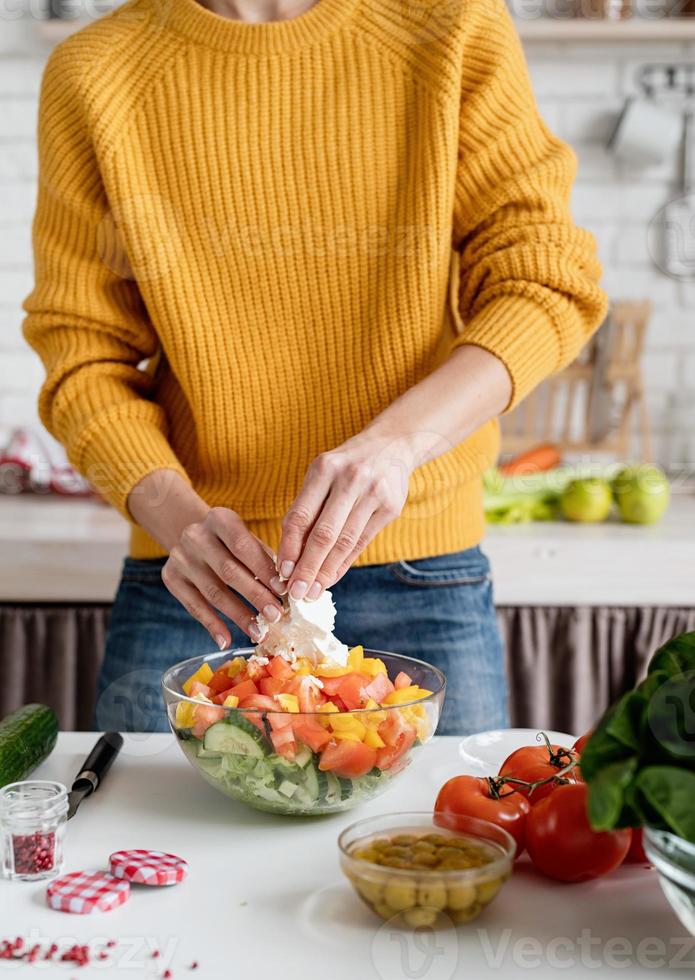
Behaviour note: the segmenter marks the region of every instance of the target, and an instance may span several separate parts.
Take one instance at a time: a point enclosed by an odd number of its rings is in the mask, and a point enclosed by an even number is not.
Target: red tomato
[[[630,829],[606,832],[594,832],[590,826],[587,814],[588,787],[582,782],[559,787],[546,798],[530,809],[526,825],[526,846],[534,865],[547,876],[564,882],[579,882],[605,875],[619,866],[629,851],[632,835]]]
[[[489,778],[464,775],[455,777],[447,781],[440,790],[435,805],[436,823],[456,829],[456,816],[468,816],[489,821],[507,831],[515,840],[517,846],[516,857],[524,851],[526,820],[531,806],[524,796],[505,786],[501,787],[499,798],[494,798]]]
[[[261,678],[258,684],[261,694],[272,697],[276,694],[281,693],[286,683],[283,679],[271,676]]]
[[[574,744],[572,748],[576,753],[580,754],[583,750],[586,743],[594,732],[590,731],[581,736]]]
[[[270,732],[270,737],[276,752],[280,755],[289,760],[294,760],[297,749],[297,745],[291,725]]]
[[[326,698],[309,677],[300,677],[298,687],[297,694],[300,712],[310,714],[315,712],[321,704],[325,703]]]
[[[228,689],[231,685],[232,681],[228,672],[228,668],[232,661],[228,661],[216,670],[208,682],[208,687],[217,694],[224,690]]]
[[[515,768],[513,772],[514,778],[530,783],[538,783],[560,771],[553,768],[549,769],[548,764],[543,762]],[[528,798],[531,804],[535,805],[564,783],[555,779],[536,787],[531,793],[524,787],[515,783],[510,783],[509,786]],[[575,782],[579,781],[579,770],[578,766],[562,777],[562,781]]]
[[[351,675],[348,674],[337,677],[331,677],[321,678],[323,685],[323,690],[326,695],[331,698],[335,695],[337,695],[340,687],[344,680]]]
[[[361,742],[342,741],[328,744],[321,754],[319,769],[323,771],[333,771],[336,775],[348,778],[357,778],[364,775],[375,766],[377,751]]]
[[[331,739],[330,733],[325,729],[314,719],[300,715],[293,718],[292,725],[297,740],[305,744],[314,752],[320,752],[327,744]]]
[[[290,680],[295,675],[291,665],[281,656],[270,657],[270,661],[267,667],[268,674],[283,680]]]
[[[402,689],[411,686],[412,682],[411,678],[407,674],[403,672],[399,672],[394,681],[394,685],[396,689]]]
[[[209,698],[212,693],[211,689],[205,684],[199,681],[193,681],[191,684],[189,697],[194,697],[201,694]]]
[[[262,711],[278,712],[278,704],[273,698],[260,694],[251,694],[246,697],[241,699],[238,706],[240,708],[252,708]]]
[[[369,683],[365,689],[368,698],[371,698],[379,704],[381,704],[387,695],[393,692],[394,686],[385,674],[380,673]]]
[[[625,859],[626,863],[635,863],[650,864],[649,859],[644,849],[643,842],[643,832],[642,828],[633,828],[631,842],[629,850]]]
[[[229,689],[229,693],[239,697],[240,702],[249,696],[259,694],[259,690],[254,681],[249,678],[239,683],[235,684]]]
[[[378,727],[378,733],[386,745],[377,751],[376,766],[382,770],[391,769],[405,754],[413,745],[417,736],[416,728],[404,721],[399,711],[389,710],[387,717]]]
[[[547,745],[528,745],[515,750],[503,763],[499,771],[499,776],[510,776],[528,782],[537,782],[556,775],[578,758],[570,750],[553,744],[549,752]],[[557,788],[557,783],[550,783],[548,787],[540,787],[533,792],[533,802],[536,802]],[[564,778],[573,781],[577,781],[578,765],[570,772],[564,774]],[[528,790],[514,784],[518,792],[528,796]]]
[[[211,705],[201,704],[195,708],[195,723],[192,729],[192,733],[197,739],[202,739],[206,731],[209,727],[222,719],[225,713],[223,709]]]
[[[359,673],[351,673],[343,678],[341,683],[338,688],[337,692],[349,710],[358,710],[363,707],[368,697],[365,689],[370,680]]]

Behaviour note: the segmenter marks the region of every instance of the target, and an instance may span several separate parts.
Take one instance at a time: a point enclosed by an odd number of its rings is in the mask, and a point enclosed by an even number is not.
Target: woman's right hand
[[[204,626],[221,650],[231,644],[230,631],[216,612],[223,612],[257,643],[262,636],[255,620],[257,609],[272,623],[280,618],[282,606],[277,596],[285,591],[279,578],[272,558],[235,512],[224,507],[214,507],[202,520],[185,525],[177,544],[171,548],[168,559],[162,570],[162,579],[167,588],[182,604],[190,614]],[[249,608],[231,589],[238,593],[255,608]]]

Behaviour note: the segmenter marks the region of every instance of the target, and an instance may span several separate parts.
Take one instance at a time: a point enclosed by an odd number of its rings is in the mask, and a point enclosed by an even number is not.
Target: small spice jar
[[[60,871],[63,858],[63,839],[67,820],[68,800],[66,787],[56,782],[35,780],[11,783],[0,790],[0,840],[3,874],[10,879],[32,881],[52,877]]]

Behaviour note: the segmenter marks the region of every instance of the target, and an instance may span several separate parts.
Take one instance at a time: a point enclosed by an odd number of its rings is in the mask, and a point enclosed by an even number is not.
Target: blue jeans
[[[337,612],[336,635],[345,643],[400,653],[429,661],[442,670],[447,679],[446,699],[438,734],[464,734],[507,726],[507,689],[501,641],[496,624],[488,560],[478,547],[457,553],[406,562],[352,568],[332,590]],[[97,729],[152,732],[168,730],[159,684],[162,672],[179,661],[212,651],[215,647],[205,629],[190,616],[160,581],[164,559],[138,560],[126,559],[110,622],[104,661],[99,678],[96,717]],[[230,622],[233,647],[250,646],[249,638]]]

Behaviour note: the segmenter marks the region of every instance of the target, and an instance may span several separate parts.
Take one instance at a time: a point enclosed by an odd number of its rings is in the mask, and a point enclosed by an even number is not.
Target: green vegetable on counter
[[[49,756],[55,745],[58,732],[58,720],[52,709],[44,705],[36,704],[29,704],[12,713],[0,722],[0,787],[24,779]]]
[[[633,690],[627,693],[605,713],[585,746],[581,756],[581,772],[589,787],[589,817],[595,830],[610,830],[614,828],[648,826],[668,831],[695,844],[695,631],[674,638],[658,650],[650,662],[646,678]]]

